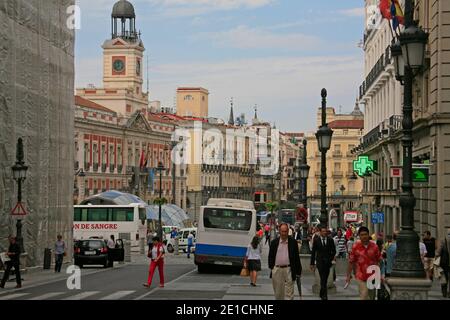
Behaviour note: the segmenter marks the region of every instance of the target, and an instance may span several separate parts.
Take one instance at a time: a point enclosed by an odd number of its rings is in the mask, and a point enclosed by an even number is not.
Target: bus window
[[[79,221],[88,221],[88,210],[89,209],[83,208],[81,212],[81,220]]]
[[[146,220],[146,209],[144,208],[139,208],[139,220]]]
[[[203,213],[204,221],[204,226],[208,228],[212,228],[232,230],[248,231],[250,228],[252,220],[252,213],[248,211],[214,208],[205,208]]]
[[[81,209],[79,208],[75,208],[74,211],[74,221],[81,221]]]
[[[133,208],[114,208],[113,210],[112,221],[133,221],[134,219],[134,217]]]
[[[106,208],[90,208],[88,212],[88,221],[108,221],[108,209]]]

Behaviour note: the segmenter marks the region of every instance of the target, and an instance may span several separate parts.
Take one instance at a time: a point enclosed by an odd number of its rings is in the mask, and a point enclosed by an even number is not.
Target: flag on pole
[[[142,149],[140,158],[139,167],[142,169],[144,167],[144,163],[145,159],[144,156],[144,152]]]
[[[153,186],[154,182],[153,184],[154,178],[154,169],[152,168],[148,168],[148,174],[149,172],[148,181],[148,187],[149,191],[153,191]]]
[[[393,29],[396,30],[399,26],[400,24],[404,25],[404,15],[402,9],[398,0],[380,0],[379,7],[382,16],[388,20],[392,20],[393,25]]]

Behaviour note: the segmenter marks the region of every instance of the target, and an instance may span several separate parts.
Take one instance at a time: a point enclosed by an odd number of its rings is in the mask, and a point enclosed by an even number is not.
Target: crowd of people
[[[337,259],[348,259],[348,264],[346,283],[346,287],[354,277],[357,282],[361,300],[388,299],[390,294],[385,285],[385,279],[391,277],[395,264],[397,249],[397,243],[398,231],[386,236],[381,232],[371,234],[368,228],[364,226],[347,225],[345,229],[334,230],[319,226],[309,229],[305,237],[309,241],[311,252],[310,268],[315,273],[316,267],[320,277],[320,297],[324,300],[328,299],[327,294],[327,283],[330,272]],[[298,255],[303,239],[303,230],[297,226],[293,226],[283,223],[279,225],[260,224],[256,235],[248,249],[246,259],[253,260],[255,256],[261,258],[253,252],[260,249],[265,236],[265,243],[270,245],[269,266],[275,295],[277,299],[293,299],[293,284],[296,278],[301,276],[301,265],[293,255]],[[425,231],[419,243],[420,257],[424,266],[426,277],[432,281],[436,280],[440,282],[443,297],[450,297],[450,255],[449,251],[450,243],[450,229],[447,238],[440,243],[431,236],[431,232]],[[381,276],[379,289],[372,289],[367,285],[367,281],[371,275],[370,269],[378,266]],[[244,264],[252,270],[251,279],[251,285],[256,285],[257,272],[260,268],[250,267],[250,264]],[[333,279],[337,280],[335,273]]]

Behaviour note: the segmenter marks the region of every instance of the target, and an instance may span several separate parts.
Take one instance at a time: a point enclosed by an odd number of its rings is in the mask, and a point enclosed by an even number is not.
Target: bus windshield
[[[231,230],[238,231],[246,231],[250,230],[252,219],[252,212],[248,211],[232,209],[218,208],[205,208],[203,214],[203,222],[205,228],[210,228]]]

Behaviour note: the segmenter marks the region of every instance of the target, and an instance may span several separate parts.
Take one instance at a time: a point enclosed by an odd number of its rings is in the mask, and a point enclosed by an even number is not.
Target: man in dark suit
[[[332,238],[327,235],[328,231],[325,226],[320,226],[320,236],[316,236],[314,239],[311,256],[311,261],[310,263],[312,272],[315,272],[316,265],[319,272],[320,278],[320,298],[323,300],[327,300],[327,282],[332,264],[335,259],[336,254],[336,250],[334,242]]]
[[[4,288],[6,281],[8,280],[11,269],[14,267],[16,275],[16,279],[17,285],[15,288],[21,288],[20,262],[20,255],[21,251],[15,237],[11,236],[9,236],[9,241],[10,243],[9,248],[7,253],[6,253],[10,260],[10,261],[5,262],[6,266],[5,272],[0,284],[0,288]]]
[[[301,276],[302,268],[300,261],[298,246],[297,241],[288,236],[289,228],[287,224],[283,223],[279,226],[280,237],[270,242],[270,246],[268,262],[271,272],[270,277],[272,278],[272,282],[276,299],[281,300],[285,299],[292,300],[294,299],[294,285],[296,278]]]

